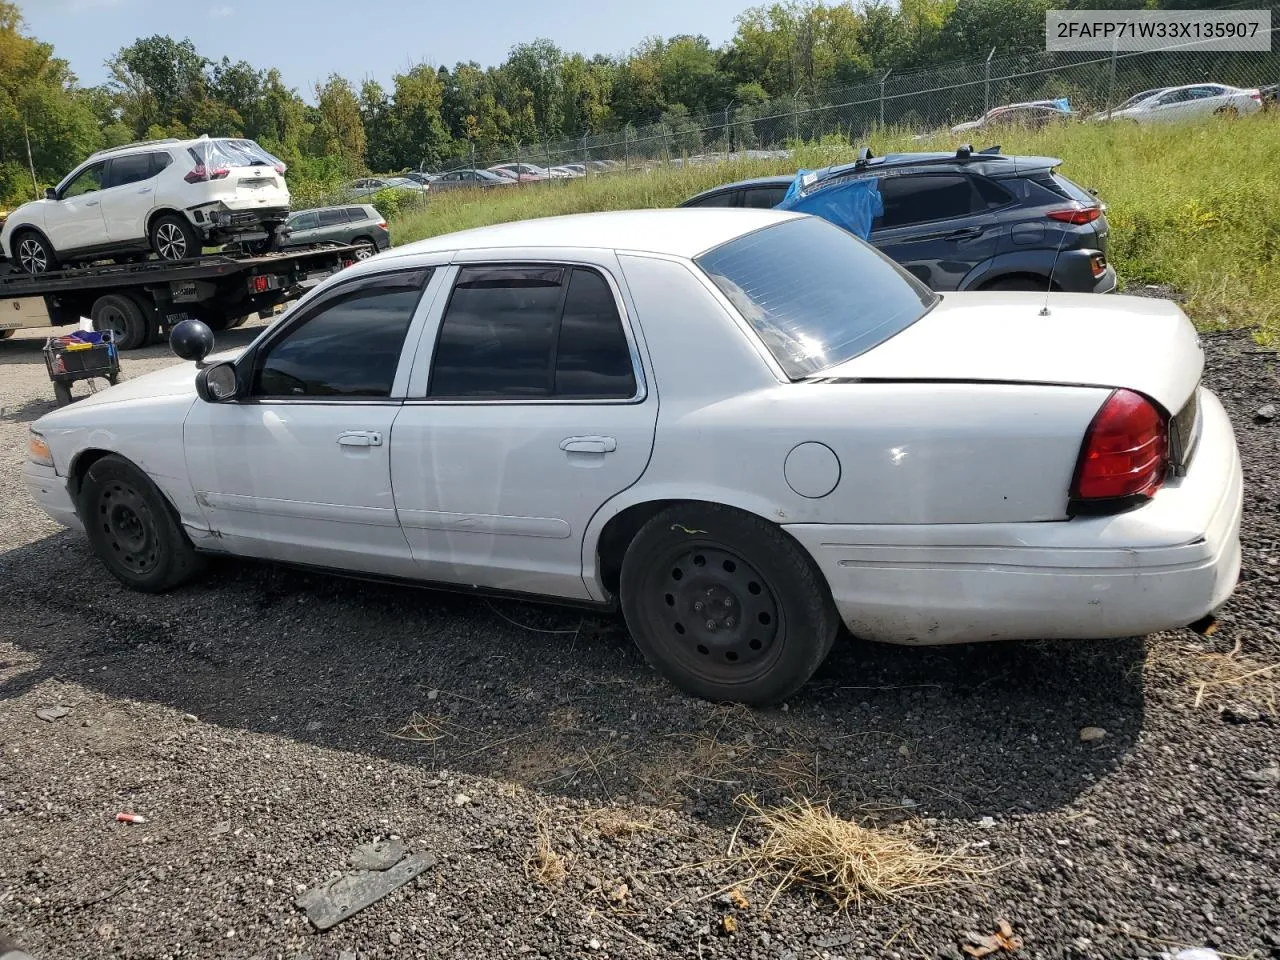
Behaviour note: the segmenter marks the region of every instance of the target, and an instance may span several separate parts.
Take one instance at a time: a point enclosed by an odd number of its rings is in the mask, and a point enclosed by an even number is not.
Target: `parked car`
[[[818,180],[833,183],[850,176],[877,177],[885,212],[873,222],[869,241],[935,290],[1001,289],[1106,293],[1116,289],[1116,273],[1106,258],[1109,228],[1101,201],[1057,171],[1062,160],[1046,157],[1012,156],[963,148],[955,153],[902,153],[817,171]],[[680,204],[685,207],[772,207],[781,202],[795,177],[776,176],[731,183],[701,193]]]
[[[1180,121],[1217,114],[1236,116],[1253,113],[1262,109],[1262,97],[1258,88],[1240,88],[1211,83],[1172,87],[1125,108],[1112,111],[1109,116],[1113,120],[1124,120],[1142,124]]]
[[[350,244],[357,247],[356,259],[366,259],[391,247],[391,236],[386,219],[370,204],[344,207],[328,207],[297,211],[291,214],[288,221],[289,235],[285,244],[290,247],[308,246],[323,242]]]
[[[949,129],[952,134],[1001,126],[1019,126],[1037,129],[1050,123],[1061,122],[1071,118],[1074,114],[1063,100],[1044,100],[999,106],[991,109],[979,119],[958,124]]]
[[[437,179],[437,175],[416,171],[407,171],[399,175],[401,178],[410,180],[420,185],[429,187]]]
[[[391,190],[407,192],[420,196],[425,197],[429,190],[429,186],[416,182],[408,177],[369,177],[357,179],[346,185],[342,189],[343,196],[354,199],[372,196],[384,190]]]
[[[489,171],[521,182],[531,182],[551,179],[549,172],[544,168],[525,163],[509,163],[488,167]]]
[[[1097,121],[1110,119],[1111,115],[1115,112],[1131,108],[1169,89],[1167,86],[1145,90],[1133,95],[1111,110],[1105,110],[1094,113],[1088,118],[1092,121]]]
[[[548,169],[553,179],[573,179],[586,175],[566,165],[558,165]]]
[[[74,169],[56,187],[47,189],[44,199],[24,204],[10,214],[0,233],[0,254],[26,273],[38,274],[58,269],[60,265],[152,251],[163,260],[181,260],[200,256],[204,247],[234,241],[275,245],[291,204],[284,177],[285,165],[250,139],[201,137],[197,139],[144,141],[97,152]]]
[[[858,638],[913,644],[1023,638],[1104,638],[1140,635],[1199,622],[1232,594],[1240,566],[1241,464],[1225,409],[1199,382],[1205,361],[1192,323],[1168,300],[1003,294],[936,294],[854,235],[814,217],[774,211],[646,210],[522,221],[437,237],[351,267],[327,280],[241,352],[205,358],[213,337],[190,320],[170,340],[191,362],[129,380],[35,421],[23,474],[29,493],[52,518],[83,530],[108,571],[133,590],[164,591],[197,575],[203,553],[260,558],[340,571],[621,609],[634,639],[655,666],[686,692],[713,699],[773,704],[800,688],[826,658],[842,623]]]
[[[513,185],[515,180],[487,170],[466,169],[451,171],[440,175],[432,184],[433,192],[463,189],[488,189]]]

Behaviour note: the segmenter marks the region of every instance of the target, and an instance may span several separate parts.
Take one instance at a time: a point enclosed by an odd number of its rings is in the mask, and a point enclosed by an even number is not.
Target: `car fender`
[[[33,230],[40,235],[41,239],[52,248],[53,246],[45,230],[45,223],[44,208],[38,203],[23,204],[7,218],[0,234],[0,243],[3,247],[3,253],[5,257],[11,257],[10,242],[11,237],[20,230],[27,229]]]
[[[1053,253],[1044,247],[1035,247],[1024,250],[1015,250],[999,254],[974,266],[957,287],[958,290],[971,290],[979,288],[992,281],[1009,276],[1033,276],[1045,278],[1046,293],[1051,272],[1066,275],[1063,265],[1083,257],[1087,257],[1098,251],[1092,249],[1072,248]]]

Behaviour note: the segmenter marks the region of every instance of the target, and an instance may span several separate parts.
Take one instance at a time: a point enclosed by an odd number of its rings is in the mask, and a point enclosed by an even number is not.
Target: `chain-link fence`
[[[1186,45],[1137,53],[1054,53],[1041,50],[1007,53],[993,48],[985,56],[924,71],[890,72],[862,85],[824,91],[819,98],[798,90],[795,95],[760,104],[726,106],[723,110],[699,117],[669,115],[660,122],[576,140],[524,145],[500,155],[472,149],[469,166],[481,167],[522,162],[542,170],[574,163],[589,174],[641,170],[660,164],[707,163],[735,157],[775,156],[793,142],[814,141],[835,133],[857,143],[885,126],[925,133],[981,117],[999,105],[1065,98],[1074,114],[1083,117],[1112,110],[1139,91],[1198,83],[1217,83],[1250,88],[1280,84],[1280,52],[1203,52]],[[1273,21],[1280,21],[1280,7],[1273,10]]]

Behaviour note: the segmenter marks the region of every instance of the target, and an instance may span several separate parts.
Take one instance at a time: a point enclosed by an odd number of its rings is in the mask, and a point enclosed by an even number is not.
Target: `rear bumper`
[[[30,496],[51,518],[65,526],[83,532],[83,526],[77,513],[75,504],[67,487],[67,479],[59,476],[54,469],[25,461],[22,471],[22,478]]]
[[[1230,422],[1218,399],[1206,390],[1202,396],[1203,434],[1188,475],[1170,481],[1148,505],[1121,515],[1045,523],[881,526],[791,525],[785,527],[811,554],[823,572],[843,621],[856,637],[905,644],[935,644],[1008,639],[1087,639],[1135,636],[1185,626],[1216,610],[1232,594],[1239,574],[1243,473]]]

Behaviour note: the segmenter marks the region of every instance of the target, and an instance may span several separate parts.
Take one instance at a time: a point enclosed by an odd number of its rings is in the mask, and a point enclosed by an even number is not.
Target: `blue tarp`
[[[1068,98],[1060,98],[1053,101],[1054,106],[1064,112],[1070,112],[1069,102]]]
[[[800,170],[777,208],[816,215],[843,228],[865,240],[869,237],[874,219],[883,214],[883,203],[875,178],[869,177],[823,185],[813,177],[811,171]]]

